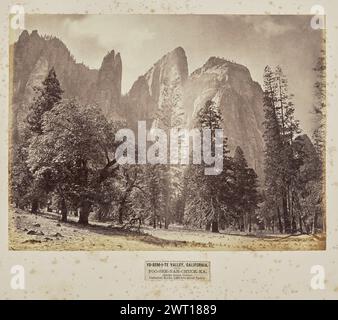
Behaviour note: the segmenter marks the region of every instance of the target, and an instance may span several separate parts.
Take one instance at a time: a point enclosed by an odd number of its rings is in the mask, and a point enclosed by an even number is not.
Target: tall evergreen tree
[[[257,208],[260,199],[258,191],[258,178],[254,170],[248,167],[247,161],[246,161],[243,150],[238,146],[235,150],[233,162],[234,162],[234,183],[235,187],[233,200],[234,204],[234,208],[236,212],[236,216],[239,230],[244,231],[251,231],[251,227],[254,213]]]
[[[281,128],[282,148],[280,156],[280,160],[283,166],[283,213],[288,215],[291,222],[291,231],[296,233],[296,219],[294,211],[294,198],[296,191],[296,177],[303,159],[300,157],[295,157],[294,140],[297,135],[301,133],[299,121],[295,119],[294,114],[295,110],[293,102],[293,95],[289,93],[288,82],[281,68],[277,66],[274,74],[275,80],[275,86],[277,101],[277,107],[279,122]]]
[[[165,208],[167,199],[164,190],[167,187],[166,184],[163,184],[163,172],[167,172],[163,166],[164,165],[157,164],[149,166],[146,166],[145,173],[145,182],[146,180],[145,187],[146,192],[149,196],[148,198],[150,205],[151,217],[150,217],[153,228],[155,228],[159,225],[162,226],[162,220],[164,213],[168,213],[163,210]]]
[[[280,161],[280,153],[282,149],[282,142],[279,123],[278,122],[276,107],[276,101],[277,99],[275,95],[274,84],[274,77],[271,69],[268,65],[264,71],[264,90],[263,105],[265,117],[264,124],[265,130],[263,135],[265,143],[265,165],[264,169],[265,177],[265,206],[271,210],[276,210],[276,215],[278,219],[279,227],[279,231],[283,233],[285,227],[286,231],[290,231],[290,223],[287,216],[284,216],[284,225],[282,222],[282,217],[280,207],[281,200],[283,196],[283,193],[280,187],[283,183],[282,170],[282,165]]]
[[[265,193],[267,201],[266,206],[277,208],[277,215],[279,223],[279,230],[288,233],[295,232],[297,228],[294,207],[296,188],[296,177],[303,160],[298,155],[296,156],[294,148],[294,140],[300,132],[299,123],[294,117],[294,113],[295,109],[292,100],[293,96],[288,91],[288,82],[281,68],[278,66],[274,72],[267,66],[264,73],[264,93],[265,131],[264,136],[266,149],[265,154]],[[283,220],[283,227],[281,221],[280,203],[281,204]]]
[[[160,197],[163,201],[163,208],[162,212],[157,211],[158,221],[161,226],[163,218],[164,222],[164,227],[168,228],[169,224],[173,217],[173,210],[174,204],[178,197],[183,187],[182,183],[183,179],[183,174],[182,165],[163,164],[161,165],[156,165],[153,178],[156,176],[159,182],[159,186],[158,192],[160,192]],[[184,121],[184,116],[181,99],[182,95],[180,91],[180,79],[178,78],[173,81],[165,79],[161,94],[161,103],[155,117],[154,127],[164,130],[169,140],[170,136],[170,131],[174,128],[179,129],[183,127]],[[169,143],[168,145],[167,153],[169,156]],[[180,151],[180,144],[179,146],[178,145]]]
[[[34,134],[42,134],[42,118],[45,112],[50,111],[55,105],[61,101],[62,97],[63,91],[60,86],[59,80],[58,80],[55,72],[54,67],[52,67],[44,81],[42,83],[42,87],[35,87],[36,96],[33,102],[29,107],[29,112],[27,117],[27,121],[30,129]]]
[[[316,81],[314,85],[315,93],[315,103],[313,107],[315,124],[315,128],[313,134],[314,145],[320,162],[316,169],[317,182],[319,185],[319,189],[321,194],[325,194],[325,177],[326,169],[325,171],[326,151],[326,140],[325,142],[326,134],[326,60],[325,49],[323,49],[318,59],[314,70],[316,73],[317,77]],[[321,196],[319,197],[320,201],[319,205],[321,208],[321,213],[323,221],[323,229],[326,230],[325,208],[324,201],[322,201],[323,197]],[[313,230],[316,230],[316,224],[315,222]],[[323,44],[325,47],[325,40]]]
[[[262,200],[262,198],[258,190],[259,186],[258,176],[257,175],[254,169],[250,168],[249,167],[247,171],[246,190],[246,201],[245,206],[247,210],[248,218],[248,231],[251,232],[252,230],[252,224],[256,209],[258,209],[258,205]]]
[[[326,120],[326,61],[325,50],[322,50],[315,67],[314,70],[316,73],[317,78],[314,85],[315,93],[315,102],[313,108],[314,117],[315,123],[315,127],[314,131],[313,136],[314,143],[318,154],[323,163],[325,162],[325,142]]]
[[[211,227],[212,232],[218,232],[220,215],[225,209],[229,203],[228,201],[230,197],[229,188],[230,183],[229,172],[232,168],[227,145],[227,138],[223,139],[223,169],[221,173],[217,175],[206,175],[205,170],[206,164],[197,165],[190,165],[189,172],[187,176],[189,193],[187,197],[186,220],[193,221],[198,225],[205,225],[208,231]],[[221,129],[223,120],[219,109],[213,101],[207,101],[204,107],[200,109],[195,120],[197,126],[201,129],[210,129],[211,133],[211,145],[215,145],[216,139],[216,130]]]

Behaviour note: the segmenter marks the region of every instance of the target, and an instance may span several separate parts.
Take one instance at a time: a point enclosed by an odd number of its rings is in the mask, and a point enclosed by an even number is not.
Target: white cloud
[[[98,15],[92,16],[88,15],[85,19],[77,20],[67,20],[67,24],[68,32],[73,36],[78,36],[86,38],[91,36],[95,36],[100,46],[109,49],[123,50],[125,48],[139,48],[143,46],[145,41],[153,39],[155,34],[149,30],[146,26],[143,26],[138,23],[133,23],[132,19],[124,19],[122,15],[116,16],[113,15],[109,16],[104,16]]]
[[[257,33],[263,35],[261,36],[269,37],[278,36],[286,33],[290,31],[294,30],[294,26],[286,22],[287,20],[282,23],[275,18],[277,17],[271,16],[263,17],[263,19],[260,15],[258,19],[256,16],[246,16],[243,20],[247,23],[251,25]]]

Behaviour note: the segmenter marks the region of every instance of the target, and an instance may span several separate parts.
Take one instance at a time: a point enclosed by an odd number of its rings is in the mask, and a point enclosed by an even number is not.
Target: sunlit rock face
[[[257,171],[258,175],[262,176],[263,172],[263,140],[262,136],[263,130],[263,110],[262,106],[263,94],[262,90],[259,84],[252,80],[249,70],[245,66],[212,56],[203,66],[192,73],[186,83],[184,90],[184,104],[189,123],[193,125],[194,118],[199,109],[203,106],[207,100],[211,100],[215,102],[220,109],[222,113],[224,121],[223,125],[224,133],[228,138],[229,149],[233,152],[238,145],[243,149],[249,165]]]
[[[165,55],[150,68],[145,74],[140,76],[135,82],[130,90],[124,99],[125,103],[125,114],[130,123],[134,126],[136,120],[147,120],[149,127],[156,118],[156,114],[158,110],[163,104],[165,99],[169,100],[174,103],[176,108],[183,110],[183,91],[184,85],[188,77],[188,66],[187,59],[184,49],[179,47]]]

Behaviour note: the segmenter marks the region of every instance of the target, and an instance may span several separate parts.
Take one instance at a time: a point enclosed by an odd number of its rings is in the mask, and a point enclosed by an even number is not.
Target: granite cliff
[[[263,112],[262,103],[263,93],[259,84],[252,80],[249,70],[245,66],[219,58],[213,57],[209,58],[205,64],[189,75],[187,58],[184,49],[179,47],[160,58],[145,74],[139,76],[125,96],[121,95],[122,62],[120,54],[112,50],[104,57],[99,70],[93,70],[81,63],[77,63],[62,41],[54,37],[41,37],[36,30],[30,34],[24,30],[18,40],[10,49],[12,59],[11,86],[14,129],[23,121],[27,113],[27,106],[34,96],[33,87],[40,84],[46,76],[49,69],[54,67],[66,98],[76,97],[81,103],[96,103],[100,106],[107,117],[113,119],[117,118],[126,120],[129,126],[134,128],[138,120],[147,120],[149,126],[156,118],[156,112],[163,103],[164,95],[169,93],[170,97],[184,113],[185,125],[193,127],[195,114],[208,100],[212,100],[219,106],[224,118],[223,128],[229,140],[229,146],[232,153],[238,145],[242,148],[250,166],[256,169],[259,176],[263,175],[263,141],[262,134]]]
[[[134,128],[136,120],[154,120],[156,113],[162,102],[162,95],[166,87],[173,87],[175,92],[172,98],[177,100],[183,111],[186,125],[190,127],[194,127],[194,118],[198,110],[204,105],[207,100],[213,100],[219,107],[223,115],[224,120],[223,127],[225,134],[228,138],[229,148],[233,153],[237,146],[242,147],[249,165],[254,168],[261,177],[263,173],[263,140],[262,136],[263,130],[262,125],[264,116],[262,106],[263,93],[259,84],[252,80],[249,70],[244,66],[220,58],[212,57],[200,68],[188,75],[188,65],[186,55],[183,49],[179,47],[163,57],[145,74],[139,77],[132,87],[128,94],[124,97],[126,106],[126,117]]]
[[[154,119],[155,120],[157,111],[162,104],[164,99],[168,99],[167,94],[170,100],[175,101],[177,108],[184,110],[183,101],[184,85],[188,77],[188,67],[187,58],[182,47],[178,47],[164,56],[151,67],[145,74],[140,76],[135,82],[130,90],[124,98],[124,106],[125,114],[129,124],[134,128],[137,120],[147,120],[149,127]]]
[[[243,150],[249,165],[257,171],[258,175],[262,176],[263,172],[263,160],[264,156],[263,151],[263,121],[264,117],[262,105],[263,99],[263,92],[259,84],[252,80],[249,70],[245,66],[231,62],[221,58],[211,57],[202,67],[194,71],[190,76],[184,87],[184,103],[185,111],[188,116],[188,123],[192,124],[197,111],[204,105],[207,100],[213,100],[220,109],[224,120],[223,127],[225,136],[227,136],[230,150],[234,152],[236,146],[240,146]]]
[[[112,116],[118,111],[121,95],[121,87],[122,65],[120,55],[111,51],[104,57],[100,70],[90,69],[82,63],[77,63],[63,42],[57,38],[46,36],[40,36],[37,31],[32,31],[30,35],[25,29],[21,34],[18,40],[10,47],[11,67],[11,76],[10,87],[12,99],[13,123],[14,127],[20,124],[27,115],[27,109],[34,96],[34,86],[39,86],[46,76],[49,70],[54,67],[64,93],[64,98],[76,98],[82,103],[97,103],[102,109],[107,116]]]

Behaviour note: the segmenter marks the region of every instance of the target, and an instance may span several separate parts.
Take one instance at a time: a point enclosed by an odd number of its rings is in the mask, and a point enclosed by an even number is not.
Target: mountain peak
[[[99,70],[98,77],[96,85],[96,93],[94,99],[95,102],[100,105],[102,109],[104,114],[109,117],[114,116],[118,113],[118,109],[120,104],[121,92],[122,65],[121,57],[119,53],[115,54],[116,51],[112,50],[107,53],[103,59],[101,66]]]
[[[185,49],[184,51],[183,47],[179,46],[180,47],[176,47],[172,52],[177,54],[180,55],[184,55],[185,57]]]
[[[211,66],[209,67],[220,65],[227,64],[229,61],[223,58],[215,57],[217,56],[214,56],[210,57],[204,65],[206,67]]]
[[[116,51],[112,50],[105,55],[102,61],[101,68],[100,66],[99,72],[106,72],[111,73],[109,72],[115,73],[116,71],[119,75],[121,72],[122,66],[122,62],[121,58],[120,53],[115,54],[115,52]]]
[[[29,38],[29,34],[27,30],[23,30],[18,39],[18,43],[19,42],[27,41]]]
[[[120,53],[117,53],[115,57],[115,64],[120,65],[122,64],[122,62],[121,58]]]
[[[198,76],[204,73],[212,73],[217,74],[219,79],[224,79],[222,78],[228,79],[230,74],[242,74],[246,78],[251,81],[251,76],[249,71],[247,67],[243,65],[237,63],[223,58],[212,56],[205,62],[203,66],[199,68],[192,72],[191,77]]]
[[[103,59],[102,64],[105,63],[107,63],[115,60],[115,52],[116,51],[112,50],[110,51],[105,55]]]
[[[33,30],[30,36],[32,38],[40,38],[40,37],[37,30]]]
[[[224,118],[223,127],[224,133],[228,140],[228,146],[231,152],[235,151],[237,146],[240,146],[250,167],[253,168],[261,179],[263,178],[264,146],[264,142],[262,138],[262,125],[264,116],[262,107],[263,93],[259,85],[253,82],[248,69],[244,66],[220,57],[211,56],[203,65],[192,73],[185,85],[184,92],[184,104],[188,117],[188,122],[193,125],[197,113],[205,104],[207,100],[212,100],[222,113]]]

